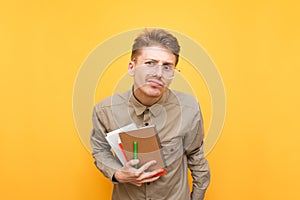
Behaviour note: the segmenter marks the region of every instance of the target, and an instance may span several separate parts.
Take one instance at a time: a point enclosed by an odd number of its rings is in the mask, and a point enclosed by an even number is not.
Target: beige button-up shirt
[[[200,200],[204,199],[205,192],[210,182],[210,174],[208,162],[204,157],[203,148],[203,124],[201,112],[197,101],[194,97],[180,92],[174,91],[168,89],[157,103],[149,107],[143,105],[132,95],[132,91],[114,95],[103,100],[95,106],[93,114],[93,128],[91,136],[91,143],[96,166],[104,175],[111,180],[116,170],[122,167],[120,161],[114,156],[108,143],[105,138],[107,133],[120,128],[131,123],[135,123],[139,127],[150,125],[155,125],[161,143],[163,156],[165,160],[167,173],[154,182],[144,184],[140,187],[127,183],[121,183],[115,184],[112,196],[112,200]],[[191,171],[193,182],[192,195],[190,192],[188,182],[188,167]]]

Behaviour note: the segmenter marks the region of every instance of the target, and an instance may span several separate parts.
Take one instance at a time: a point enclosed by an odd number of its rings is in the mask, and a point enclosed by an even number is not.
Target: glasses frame
[[[174,79],[175,75],[181,71],[175,67],[171,66],[167,64],[161,64],[157,63],[154,61],[150,60],[149,62],[151,62],[151,63],[147,64],[148,61],[146,61],[147,62],[140,65],[138,66],[141,67],[142,67],[149,71],[146,73],[154,75],[155,74],[156,74],[159,68],[160,67],[161,67],[162,73],[162,77],[163,77],[168,80],[170,80]],[[163,68],[164,66],[168,66],[173,72],[172,74],[173,74],[172,76],[168,76],[168,74],[166,77],[166,73]],[[145,62],[144,60],[143,62]],[[153,64],[151,64],[152,62]]]

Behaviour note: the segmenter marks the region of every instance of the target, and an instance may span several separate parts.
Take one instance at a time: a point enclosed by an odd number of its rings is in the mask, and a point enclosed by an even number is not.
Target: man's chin
[[[165,88],[163,87],[149,87],[151,88],[147,88],[145,92],[149,97],[157,98],[158,97],[162,96],[162,95],[165,90]]]

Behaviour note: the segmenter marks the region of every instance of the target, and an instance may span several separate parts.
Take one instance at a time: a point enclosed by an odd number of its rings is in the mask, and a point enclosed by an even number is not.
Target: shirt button
[[[150,185],[150,182],[145,183],[148,185]]]
[[[147,126],[150,124],[146,122],[144,125]]]

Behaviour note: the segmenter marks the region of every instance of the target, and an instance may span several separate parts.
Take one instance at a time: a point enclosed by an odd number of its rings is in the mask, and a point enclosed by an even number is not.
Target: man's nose
[[[157,65],[155,75],[158,77],[162,77],[162,67],[164,66],[160,65]]]

